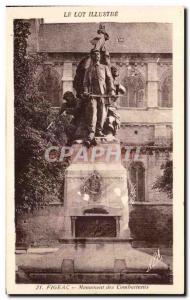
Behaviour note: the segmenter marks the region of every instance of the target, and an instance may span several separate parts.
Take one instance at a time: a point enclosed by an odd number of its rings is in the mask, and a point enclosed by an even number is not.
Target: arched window
[[[172,79],[172,75],[171,72],[165,75],[163,80],[161,81],[160,88],[159,106],[162,107],[172,107],[173,97]]]
[[[52,106],[56,107],[60,106],[61,96],[62,92],[61,91],[61,84],[59,78],[59,74],[54,70],[50,67],[49,66],[45,68],[44,69],[39,78],[38,85],[39,92],[43,94],[46,100],[50,102]]]
[[[130,166],[129,170],[130,182],[135,191],[135,197],[134,201],[141,202],[145,201],[145,170],[142,162],[133,162]]]
[[[120,106],[125,107],[142,107],[144,106],[145,92],[145,85],[141,75],[137,73],[138,74],[133,74],[127,77],[126,78],[124,84],[126,89],[126,93],[127,94],[123,95],[127,97],[121,97],[120,104]]]

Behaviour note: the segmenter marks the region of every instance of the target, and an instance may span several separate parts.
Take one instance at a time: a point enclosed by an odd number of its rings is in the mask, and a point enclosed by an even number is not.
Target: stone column
[[[157,63],[155,62],[151,62],[149,63],[148,64],[148,80],[147,85],[148,97],[147,105],[149,108],[153,108],[158,107],[158,84],[157,67]]]
[[[72,62],[65,62],[63,65],[63,75],[62,79],[63,83],[63,94],[67,91],[73,91],[73,77]]]

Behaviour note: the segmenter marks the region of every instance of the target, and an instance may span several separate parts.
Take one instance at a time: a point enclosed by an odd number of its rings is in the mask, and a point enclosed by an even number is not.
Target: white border
[[[180,127],[184,125],[182,124],[183,120],[183,111],[182,113],[183,108],[181,107],[179,107],[178,113],[178,117],[175,124],[174,123],[174,127],[177,122],[181,123]],[[183,134],[180,142],[178,139],[179,147],[177,146],[176,150],[176,154],[177,152],[180,158],[181,156],[181,155],[183,152]],[[178,253],[179,255],[183,255],[183,240],[182,242],[183,237],[182,235],[181,240],[181,248],[179,252]],[[176,29],[175,33],[181,35],[181,32],[183,32],[183,28],[176,27]],[[32,1],[32,5],[38,4],[44,4],[44,1],[37,1]],[[181,168],[182,172],[183,170],[182,160],[180,159],[179,164],[179,166],[177,162],[176,161],[177,165]],[[177,92],[180,99],[183,98],[182,92],[181,94],[179,94],[179,90],[175,92]],[[176,212],[174,208],[174,215],[175,217],[175,213],[178,218],[179,220],[178,209]],[[178,195],[181,199],[183,192],[183,191],[179,192],[178,191],[179,194]],[[133,4],[140,3],[138,2],[143,3],[140,1],[133,1]],[[160,1],[159,2],[159,6],[163,2],[166,4],[166,1]],[[181,75],[183,75],[181,73],[182,71],[180,67],[178,69],[178,70]],[[182,53],[183,49],[182,50],[183,44],[182,42],[180,53]],[[183,175],[181,171],[182,178],[181,176],[181,181],[183,181]],[[171,4],[174,4],[179,1],[175,1],[175,2]],[[183,79],[181,76],[181,80],[183,83]],[[170,16],[171,11],[169,12],[168,13]],[[118,2],[119,5],[120,3],[120,1],[116,1]],[[181,60],[180,65],[183,63]],[[182,4],[182,1],[180,1],[180,4]],[[142,4],[146,4],[148,2],[146,2]],[[180,227],[178,222],[178,228]],[[180,235],[178,235],[178,238],[180,238]],[[179,86],[178,84],[178,89],[180,89]],[[14,5],[16,4],[14,0]],[[179,261],[177,263],[179,266]],[[46,4],[47,6],[47,2],[46,0]],[[109,4],[111,3],[109,0]],[[27,1],[27,5],[29,4]],[[179,180],[177,183],[179,184]],[[179,42],[178,38],[177,41]],[[180,133],[182,133],[181,130]],[[146,20],[147,22],[147,17]],[[175,78],[174,81],[175,83]],[[181,222],[180,223],[182,226]],[[178,242],[179,244],[179,239]]]

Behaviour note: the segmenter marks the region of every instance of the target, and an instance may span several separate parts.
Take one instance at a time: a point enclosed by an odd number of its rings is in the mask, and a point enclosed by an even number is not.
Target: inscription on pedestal
[[[75,221],[75,236],[84,238],[91,237],[116,237],[116,219],[113,217],[105,216],[107,217],[101,216],[80,216],[82,217],[77,217]]]

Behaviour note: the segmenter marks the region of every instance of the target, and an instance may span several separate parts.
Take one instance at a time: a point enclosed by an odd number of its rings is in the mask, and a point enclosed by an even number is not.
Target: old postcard
[[[138,294],[184,294],[184,93],[184,9],[180,7],[121,7],[111,6],[47,7],[7,7],[7,194],[7,224],[6,289],[8,294]]]

